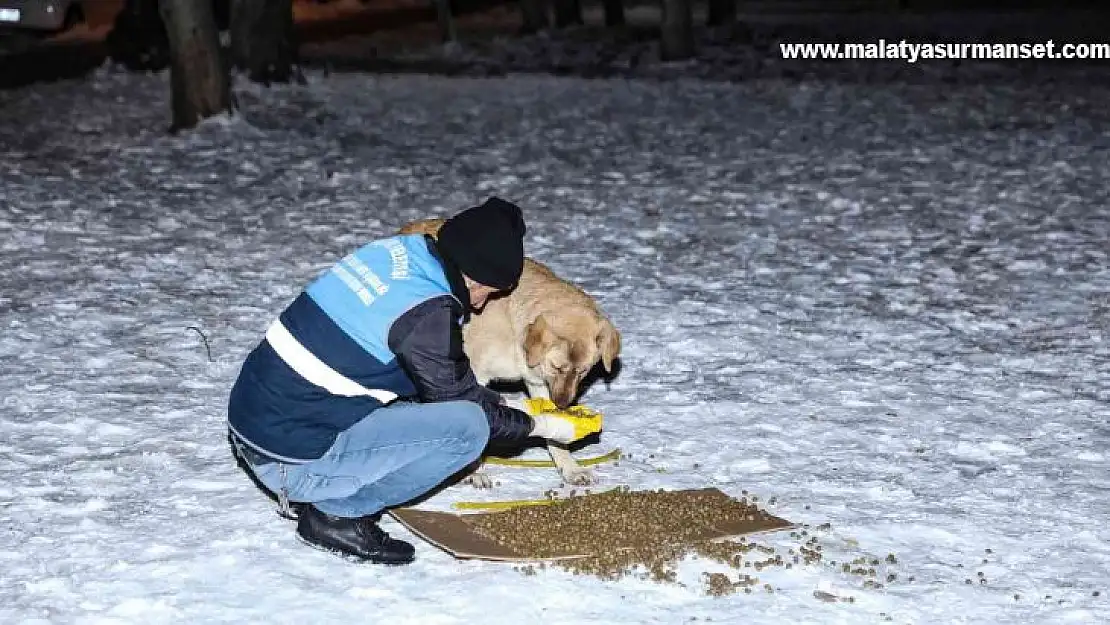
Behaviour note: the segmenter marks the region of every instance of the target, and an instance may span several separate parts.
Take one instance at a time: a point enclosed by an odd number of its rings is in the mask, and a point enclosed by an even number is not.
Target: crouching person
[[[489,442],[522,443],[529,437],[566,438],[573,429],[549,415],[532,416],[504,404],[500,395],[478,384],[462,346],[461,324],[493,294],[512,290],[523,270],[525,224],[519,206],[495,198],[448,219],[437,240],[421,235],[394,236],[366,244],[320,275],[282,312],[246,359],[231,391],[228,409],[229,436],[236,452],[260,483],[275,494],[285,515],[297,519],[296,534],[311,545],[365,561],[403,565],[414,560],[414,546],[390,536],[377,525],[383,511],[421,496],[477,460]]]

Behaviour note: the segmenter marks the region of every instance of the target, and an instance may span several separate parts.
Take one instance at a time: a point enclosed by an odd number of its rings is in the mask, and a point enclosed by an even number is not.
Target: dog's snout
[[[572,405],[576,395],[576,385],[572,378],[554,380],[554,384],[551,385],[552,396],[552,400],[558,408],[563,409],[569,408]]]

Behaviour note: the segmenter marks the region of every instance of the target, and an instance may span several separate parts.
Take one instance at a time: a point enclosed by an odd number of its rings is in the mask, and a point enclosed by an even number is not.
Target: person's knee
[[[478,403],[467,401],[446,402],[444,408],[449,411],[448,419],[454,426],[452,430],[461,443],[467,450],[480,452],[488,443],[490,432],[488,420],[484,411]]]

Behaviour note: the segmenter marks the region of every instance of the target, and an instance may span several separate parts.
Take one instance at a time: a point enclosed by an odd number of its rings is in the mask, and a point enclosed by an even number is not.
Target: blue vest
[[[371,242],[350,254],[317,278],[276,319],[259,345],[247,356],[230,395],[228,411],[229,427],[245,442],[278,460],[304,462],[321,457],[340,433],[392,399],[413,397],[417,390],[387,345],[390,329],[397,318],[426,300],[452,294],[444,269],[428,248],[422,235],[403,235]]]

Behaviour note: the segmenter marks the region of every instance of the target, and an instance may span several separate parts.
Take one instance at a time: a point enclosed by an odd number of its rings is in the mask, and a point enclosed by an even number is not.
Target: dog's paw
[[[486,473],[481,471],[476,471],[465,478],[462,482],[475,488],[482,489],[489,489],[494,487],[494,483],[493,478]]]
[[[560,471],[563,481],[568,485],[585,486],[595,484],[599,481],[596,475],[590,468],[580,466],[577,466]]]

